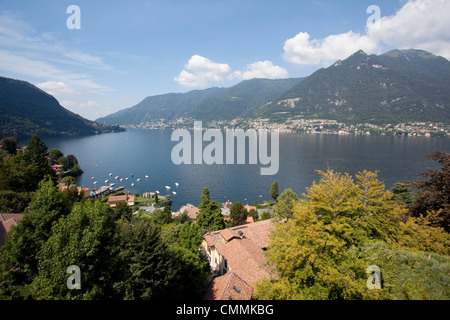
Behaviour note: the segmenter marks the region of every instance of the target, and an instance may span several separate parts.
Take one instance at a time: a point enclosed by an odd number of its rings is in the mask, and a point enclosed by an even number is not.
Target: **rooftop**
[[[23,217],[23,215],[22,214],[10,213],[1,213],[0,216],[0,246],[1,246],[5,243],[6,239],[6,233],[9,232],[12,226],[17,226],[17,225]]]

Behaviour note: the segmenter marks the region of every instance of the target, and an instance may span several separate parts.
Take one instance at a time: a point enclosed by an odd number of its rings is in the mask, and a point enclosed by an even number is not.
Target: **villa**
[[[184,213],[186,213],[189,218],[194,221],[196,221],[198,213],[199,213],[199,208],[190,204],[188,204],[180,208],[180,210],[175,213],[173,217],[177,217],[180,216]]]
[[[268,245],[270,232],[273,226],[271,219],[257,222],[209,233],[204,236],[204,240],[201,247],[203,253],[209,261],[212,272],[218,275],[211,281],[205,294],[203,299],[210,300],[226,300],[230,299],[239,300],[247,300],[251,299],[254,289],[255,283],[265,278],[271,278],[271,268],[265,265],[267,259],[264,253]]]
[[[124,195],[114,196],[111,196],[109,197],[107,202],[110,207],[115,207],[118,203],[123,202],[127,203],[128,206],[134,206],[134,196],[132,196],[128,194]]]

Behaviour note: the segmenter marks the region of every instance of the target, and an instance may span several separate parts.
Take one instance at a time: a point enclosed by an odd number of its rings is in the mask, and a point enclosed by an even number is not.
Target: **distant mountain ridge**
[[[283,122],[290,118],[329,119],[351,124],[357,123],[394,124],[411,121],[428,121],[450,123],[450,62],[444,58],[436,56],[426,51],[410,49],[411,50],[393,50],[380,55],[368,55],[360,50],[344,60],[339,60],[329,67],[320,69],[305,78],[276,80],[260,79],[247,80],[229,88],[213,88],[176,94],[174,93],[148,97],[135,106],[96,120],[111,125],[136,125],[159,119],[171,120],[181,117],[190,117],[197,120],[209,121],[216,120],[230,120],[236,118],[263,118],[278,122]]]
[[[203,90],[195,90],[184,93],[172,93],[147,97],[135,106],[117,112],[108,116],[97,119],[96,121],[111,125],[135,125],[160,119],[173,120],[182,117],[191,117],[198,120],[208,121],[215,120],[230,120],[241,115],[249,110],[257,107],[289,89],[300,82],[303,78],[292,78],[288,79],[257,79],[245,80],[234,86],[227,88],[211,88]]]
[[[0,77],[0,132],[5,136],[14,136],[20,140],[27,139],[36,134],[42,137],[76,136],[87,135],[92,135],[97,133],[114,131],[121,129],[111,127],[88,120],[62,107],[54,97],[33,85],[25,81],[18,80],[2,77]]]
[[[360,50],[348,58],[342,61],[338,61],[328,68],[317,71],[300,83],[252,112],[252,117],[264,117],[281,120],[295,116],[301,116],[305,118],[319,118],[336,120],[347,123],[371,123],[376,124],[399,123],[409,121],[431,121],[449,123],[450,119],[450,63],[446,59],[421,50],[394,50],[381,55],[368,55]]]

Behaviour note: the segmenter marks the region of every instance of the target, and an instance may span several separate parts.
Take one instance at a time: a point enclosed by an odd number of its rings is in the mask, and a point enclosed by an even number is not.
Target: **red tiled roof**
[[[254,223],[218,231],[204,236],[204,239],[208,246],[216,248],[220,254],[227,261],[228,271],[223,277],[229,274],[232,274],[243,283],[251,288],[257,282],[265,278],[271,278],[271,266],[266,265],[267,259],[264,253],[263,249],[267,247],[272,226],[272,220],[265,220]],[[225,278],[219,277],[208,287],[207,295],[217,298],[218,297],[225,297],[225,299],[231,298],[235,299],[231,291],[224,295],[223,292],[227,292]]]
[[[233,272],[230,272],[222,276],[215,278],[211,281],[205,294],[203,298],[205,300],[250,300],[252,296],[253,292],[253,288],[249,285],[237,275]]]
[[[179,211],[174,214],[174,217],[180,216],[183,212],[187,212],[186,213],[190,219],[195,220],[196,220],[197,216],[199,212],[199,208],[192,205],[186,205],[182,207],[181,207]]]
[[[120,195],[118,196],[111,196],[109,197],[107,202],[110,203],[122,202],[126,202],[127,200],[127,195]]]
[[[12,226],[17,226],[17,225],[23,217],[23,215],[21,214],[9,213],[3,213],[1,214],[0,215],[0,246],[1,246],[5,243],[6,239],[6,233],[9,232]]]

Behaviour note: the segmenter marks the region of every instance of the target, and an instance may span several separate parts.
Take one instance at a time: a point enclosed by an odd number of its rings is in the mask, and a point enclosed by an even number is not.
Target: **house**
[[[180,210],[175,213],[173,217],[177,217],[183,215],[181,214],[186,213],[189,218],[194,221],[197,219],[197,216],[199,212],[199,208],[190,204],[188,204],[180,208]]]
[[[246,212],[250,212],[252,209],[256,211],[258,209],[254,206],[246,205],[243,207],[248,211]]]
[[[90,189],[91,188],[79,187],[73,186],[77,188],[78,192],[78,194],[82,194],[84,199],[90,197],[91,192]],[[60,189],[60,191],[63,191],[67,189],[69,187],[67,186],[61,186]]]
[[[12,213],[1,213],[0,216],[0,247],[3,246],[6,241],[6,233],[10,231],[11,227],[16,226],[20,221],[23,217],[23,215],[22,214]]]
[[[51,166],[53,170],[57,173],[58,173],[63,171],[63,165],[55,164]]]
[[[125,195],[113,196],[111,196],[109,197],[107,202],[110,207],[114,207],[118,204],[116,203],[125,202],[126,202],[128,206],[134,206],[134,196],[132,196],[128,194]]]
[[[230,299],[246,300],[250,299],[253,293],[255,283],[265,278],[272,278],[271,267],[266,265],[267,259],[264,253],[269,241],[269,236],[273,226],[271,219],[257,222],[205,234],[201,249],[209,262],[212,272],[218,275],[210,283],[204,296],[204,299]]]

